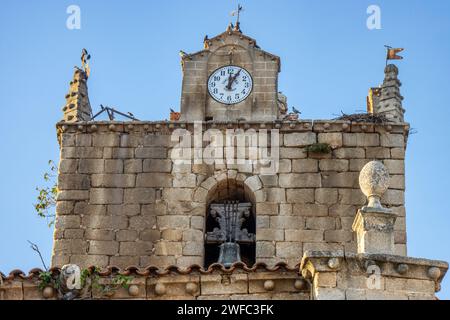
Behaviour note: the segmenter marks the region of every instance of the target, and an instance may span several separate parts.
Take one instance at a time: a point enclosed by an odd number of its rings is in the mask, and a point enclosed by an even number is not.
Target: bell
[[[242,261],[241,260],[240,251],[240,247],[238,243],[227,242],[220,245],[220,253],[218,263],[221,264],[227,268],[231,267],[234,263]]]

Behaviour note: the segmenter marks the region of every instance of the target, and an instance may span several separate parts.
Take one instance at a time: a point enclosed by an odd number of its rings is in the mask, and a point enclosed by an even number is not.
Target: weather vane
[[[237,10],[231,12],[231,16],[237,16],[236,23],[234,30],[240,32],[240,14],[242,10],[243,12],[243,8],[239,3],[238,6]]]
[[[387,49],[386,61],[386,65],[387,65],[389,60],[401,60],[404,58],[402,57],[397,54],[405,50],[403,49],[405,48],[394,48],[390,46],[386,45],[385,44],[386,51]]]

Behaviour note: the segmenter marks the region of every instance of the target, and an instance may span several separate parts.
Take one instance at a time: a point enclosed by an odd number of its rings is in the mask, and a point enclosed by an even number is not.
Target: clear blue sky
[[[42,219],[37,218],[32,205],[36,196],[35,187],[40,184],[49,159],[58,159],[59,153],[54,124],[60,119],[74,65],[78,65],[81,48],[86,47],[92,54],[92,73],[89,83],[91,104],[97,110],[99,104],[115,106],[124,111],[132,111],[138,118],[149,120],[166,119],[170,107],[179,108],[181,75],[178,51],[194,52],[201,49],[204,35],[213,36],[224,31],[231,18],[228,13],[236,7],[236,1],[227,0],[161,1],[21,1],[3,0],[0,13],[0,104],[3,129],[1,165],[2,170],[0,236],[0,270],[7,272],[17,267],[26,271],[42,264],[25,240],[30,239],[39,245],[48,264],[50,258],[53,233]],[[385,44],[406,48],[403,61],[398,62],[407,120],[419,132],[411,136],[407,153],[407,208],[408,250],[410,256],[450,261],[450,212],[448,208],[450,172],[448,168],[450,107],[448,103],[450,90],[450,0],[425,1],[413,0],[349,0],[293,1],[242,0],[245,10],[242,16],[242,30],[256,40],[262,48],[282,57],[280,88],[288,97],[289,103],[302,110],[304,118],[317,119],[333,118],[342,111],[349,113],[365,109],[365,97],[370,86],[378,85],[383,79]],[[81,30],[66,29],[66,7],[75,3],[81,7]],[[381,7],[382,30],[371,30],[366,27],[367,7],[374,3]],[[439,296],[450,299],[450,274]]]

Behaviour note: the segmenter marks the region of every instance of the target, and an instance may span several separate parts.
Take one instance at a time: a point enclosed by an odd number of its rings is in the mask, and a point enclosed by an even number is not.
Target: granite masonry
[[[181,96],[181,117],[179,121],[90,121],[91,111],[87,91],[87,75],[80,69],[76,71],[67,96],[64,119],[56,125],[60,151],[52,272],[58,274],[63,266],[73,263],[81,268],[100,267],[102,281],[110,281],[110,274],[132,275],[132,289],[121,289],[111,298],[125,299],[373,299],[433,299],[449,266],[444,262],[407,257],[405,194],[405,157],[410,125],[403,120],[404,113],[397,66],[386,66],[384,81],[370,100],[372,114],[386,121],[316,120],[300,120],[296,114],[286,114],[287,99],[278,92],[278,74],[281,70],[280,58],[260,49],[255,40],[243,34],[239,27],[230,27],[223,34],[205,41],[203,51],[182,56],[183,81]],[[173,162],[175,152],[193,150],[187,160],[194,159],[195,147],[206,148],[206,140],[197,141],[190,134],[198,130],[203,134],[211,129],[225,140],[228,132],[249,132],[257,136],[275,132],[277,139],[269,141],[268,152],[277,155],[277,172],[264,173],[260,162],[235,163]],[[242,228],[256,239],[240,246],[241,259],[228,268],[217,264],[218,248],[206,242],[206,234],[215,228],[211,204],[220,205],[231,202],[245,203],[250,212]],[[208,77],[215,70],[228,64],[245,68],[253,78],[252,92],[245,101],[233,105],[222,104],[208,95]],[[29,276],[15,270],[8,276],[1,274],[0,299],[44,299],[38,288],[38,271],[33,269]],[[54,300],[58,296],[52,291],[44,296]],[[231,75],[227,80],[229,89],[234,82]],[[180,136],[188,137],[180,148]],[[220,152],[227,154],[228,148],[224,145]],[[110,298],[91,294],[91,298]]]

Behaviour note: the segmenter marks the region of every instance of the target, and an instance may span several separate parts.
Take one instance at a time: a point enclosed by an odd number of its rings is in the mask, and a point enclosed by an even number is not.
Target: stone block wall
[[[396,254],[406,255],[406,234],[404,196],[405,187],[404,161],[408,128],[406,124],[379,125],[333,121],[299,121],[301,122],[207,124],[204,129],[213,128],[223,130],[231,129],[280,130],[280,172],[273,175],[260,175],[258,165],[174,165],[170,157],[175,142],[171,142],[171,133],[178,128],[193,131],[193,123],[147,122],[120,122],[62,123],[57,125],[61,149],[58,184],[57,213],[52,264],[57,267],[71,262],[83,267],[91,265],[102,266],[113,265],[121,267],[154,265],[164,267],[171,265],[186,266],[194,264],[203,265],[205,220],[208,205],[223,184],[230,184],[245,190],[255,208],[256,222],[256,261],[273,265],[283,260],[293,267],[299,263],[303,253],[308,250],[330,250],[349,253],[356,252],[356,240],[351,228],[356,212],[367,201],[358,186],[358,173],[366,163],[375,159],[382,160],[391,173],[392,183],[381,202],[399,215],[395,229]],[[328,154],[314,154],[306,151],[306,147],[317,142],[330,144],[334,150]]]

